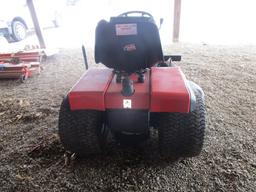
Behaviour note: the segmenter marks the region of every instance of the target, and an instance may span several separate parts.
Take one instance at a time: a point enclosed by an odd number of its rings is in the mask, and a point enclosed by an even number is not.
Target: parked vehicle
[[[2,11],[0,13],[0,35],[4,36],[8,41],[20,41],[26,38],[29,31],[33,30],[33,24],[32,20],[26,1],[15,0],[5,1],[6,2],[1,4]],[[60,5],[58,3],[49,5],[46,3],[50,3],[48,1],[38,0],[34,0],[34,3],[39,22],[42,28],[54,27],[58,27],[61,19],[61,15],[59,10],[56,8]],[[58,2],[60,1],[55,1]]]

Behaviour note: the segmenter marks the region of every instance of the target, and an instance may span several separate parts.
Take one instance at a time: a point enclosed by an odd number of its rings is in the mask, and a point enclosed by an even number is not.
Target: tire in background
[[[24,22],[23,22],[19,20],[15,19],[14,21],[13,19],[12,26],[12,36],[13,40],[17,42],[18,41],[20,41],[26,38],[27,34],[27,28]]]

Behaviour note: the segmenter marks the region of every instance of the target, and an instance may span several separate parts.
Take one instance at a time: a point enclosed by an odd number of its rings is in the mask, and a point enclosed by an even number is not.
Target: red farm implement
[[[6,53],[0,54],[0,78],[7,78],[7,79],[11,78],[15,78],[20,79],[22,83],[23,82],[29,77],[30,77],[35,73],[40,73],[40,63],[44,54],[43,53],[42,51],[21,51],[23,52],[11,53]]]

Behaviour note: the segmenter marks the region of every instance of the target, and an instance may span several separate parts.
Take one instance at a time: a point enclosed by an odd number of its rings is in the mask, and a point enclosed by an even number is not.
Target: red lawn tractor
[[[164,56],[162,50],[159,34],[159,31],[151,14],[140,11],[133,11],[124,13],[116,17],[111,17],[109,22],[102,20],[98,23],[96,30],[95,55],[95,62],[104,64],[107,68],[90,68],[73,87],[64,99],[61,105],[59,117],[59,133],[60,139],[65,149],[80,156],[84,156],[101,153],[106,145],[106,134],[108,129],[117,142],[121,144],[138,144],[148,139],[150,135],[150,127],[155,128],[158,132],[158,138],[160,154],[165,157],[190,157],[198,155],[202,149],[204,139],[205,125],[205,113],[204,94],[201,88],[196,84],[191,81],[187,80],[179,67],[173,65],[172,61],[179,61],[182,57],[172,55]]]

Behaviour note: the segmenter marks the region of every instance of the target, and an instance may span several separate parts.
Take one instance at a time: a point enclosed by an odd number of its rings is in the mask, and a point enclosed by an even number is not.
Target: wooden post
[[[40,46],[41,49],[46,48],[42,33],[38,20],[34,6],[33,1],[34,0],[27,0],[27,4],[30,11],[30,12],[34,26],[35,30]]]
[[[179,40],[180,23],[181,7],[181,0],[174,0],[174,15],[173,30],[173,42],[178,42]]]

